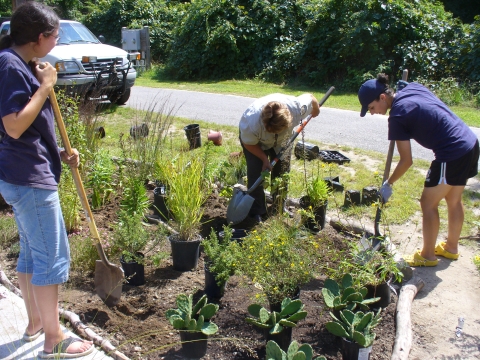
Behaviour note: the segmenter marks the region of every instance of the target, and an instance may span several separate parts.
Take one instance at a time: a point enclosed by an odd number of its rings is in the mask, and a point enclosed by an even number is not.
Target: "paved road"
[[[178,90],[161,89],[133,86],[132,95],[126,105],[145,110],[153,107],[157,110],[173,109],[177,116],[196,120],[200,120],[215,123],[237,126],[243,112],[252,102],[254,98],[230,95],[226,95]],[[328,144],[346,145],[351,147],[377,151],[386,154],[388,150],[387,129],[387,116],[377,115],[368,115],[363,118],[359,117],[359,111],[351,111],[328,108],[328,99],[319,116],[311,120],[306,128],[305,135],[305,140],[316,140]],[[429,160],[433,160],[433,153],[412,141],[412,151],[413,157]],[[480,136],[480,128],[472,128],[479,138]]]

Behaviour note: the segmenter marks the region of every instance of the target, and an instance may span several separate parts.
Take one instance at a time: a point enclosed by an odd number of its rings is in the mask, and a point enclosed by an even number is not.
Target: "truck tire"
[[[125,92],[114,102],[118,105],[123,105],[127,102],[129,98],[131,93],[131,89],[129,88],[125,90]]]

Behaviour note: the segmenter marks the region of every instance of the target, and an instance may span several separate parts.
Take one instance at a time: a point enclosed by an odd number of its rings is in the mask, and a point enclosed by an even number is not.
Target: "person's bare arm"
[[[313,118],[319,115],[320,111],[319,103],[318,101],[313,94],[311,95],[312,99],[312,113],[311,111],[312,118]]]
[[[55,68],[48,63],[45,63],[45,66],[42,70],[38,65],[36,69],[36,75],[41,85],[24,108],[18,112],[6,115],[2,119],[5,129],[8,135],[15,139],[17,139],[28,129],[40,112],[51,90],[56,83],[57,75]]]
[[[397,181],[400,177],[404,175],[406,171],[410,168],[413,163],[411,150],[411,146],[410,139],[406,141],[396,141],[396,145],[400,156],[400,159],[395,169],[392,174],[389,178],[388,183],[392,184]]]
[[[254,145],[250,145],[244,144],[242,145],[250,152],[257,157],[263,162],[262,171],[267,169],[271,170],[271,165],[267,156],[263,150],[261,148],[259,144]]]

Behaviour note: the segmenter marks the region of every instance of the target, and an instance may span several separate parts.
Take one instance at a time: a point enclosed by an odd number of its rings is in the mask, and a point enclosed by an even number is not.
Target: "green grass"
[[[158,67],[153,67],[151,70],[143,72],[136,80],[136,85],[139,86],[175,89],[236,95],[257,98],[269,94],[277,92],[293,95],[299,95],[306,92],[313,93],[319,101],[330,87],[327,83],[322,87],[315,88],[303,86],[297,84],[279,85],[256,80],[238,80],[208,81],[193,82],[185,81],[172,81],[165,78]],[[356,93],[347,93],[336,90],[329,98],[327,107],[356,111],[360,111],[360,107]],[[471,106],[470,102],[463,105],[452,106],[451,108],[467,125],[475,127],[480,127],[480,109]]]

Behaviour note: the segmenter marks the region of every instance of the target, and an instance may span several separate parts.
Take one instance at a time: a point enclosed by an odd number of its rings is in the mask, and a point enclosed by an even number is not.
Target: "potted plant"
[[[313,177],[308,181],[306,183],[306,195],[300,198],[301,215],[306,228],[312,231],[317,232],[325,227],[325,221],[328,199],[331,189],[326,181],[318,175]]]
[[[244,237],[236,257],[236,272],[248,278],[262,291],[259,295],[269,300],[271,308],[281,303],[284,298],[293,298],[299,294],[300,287],[312,279],[317,265],[321,260],[316,252],[320,240],[292,219],[279,216],[274,216],[256,227]]]
[[[300,299],[292,300],[286,297],[282,302],[280,312],[274,311],[270,312],[259,304],[252,304],[248,307],[248,311],[251,316],[246,318],[247,322],[265,330],[266,340],[274,340],[286,352],[291,341],[292,333],[292,328],[296,326],[298,321],[302,320],[307,316],[307,312],[303,310],[304,306]]]
[[[166,196],[167,208],[172,219],[171,226],[178,233],[172,234],[169,238],[172,249],[173,266],[175,270],[184,271],[188,271],[196,268],[198,262],[199,252],[199,248],[202,238],[200,234],[200,228],[203,211],[202,206],[210,193],[208,183],[204,176],[204,171],[205,161],[197,156],[193,156],[188,153],[181,153],[172,161],[165,161],[158,165],[161,169],[162,177],[166,181],[168,189]]]
[[[266,351],[266,360],[313,360],[313,348],[309,344],[305,344],[299,345],[295,340],[290,344],[286,352],[282,350],[278,344],[275,341],[271,340],[267,342]],[[325,356],[318,356],[314,360],[326,360]]]
[[[224,294],[226,282],[233,273],[235,268],[236,262],[234,254],[238,252],[239,244],[237,241],[232,241],[232,229],[225,226],[220,239],[212,227],[210,236],[202,241],[203,250],[205,254],[205,293],[209,299],[220,299]]]
[[[391,292],[390,283],[393,281],[401,282],[403,275],[392,253],[385,250],[377,251],[369,250],[370,254],[364,259],[367,260],[358,264],[356,271],[358,276],[362,283],[368,290],[366,297],[372,297],[376,296],[380,298],[376,306],[384,308],[389,305],[391,298]]]
[[[343,360],[355,360],[367,358],[369,353],[370,355],[372,345],[375,338],[375,334],[372,330],[376,327],[381,319],[380,315],[381,309],[379,309],[376,315],[372,312],[365,313],[361,311],[355,312],[345,309],[340,311],[340,316],[338,319],[332,312],[330,314],[334,320],[326,323],[326,329],[331,333],[342,338],[342,354]]]
[[[180,335],[182,343],[182,350],[186,357],[197,358],[203,357],[206,353],[208,336],[215,334],[218,330],[218,326],[209,320],[214,316],[218,310],[219,306],[215,304],[208,304],[206,295],[202,296],[194,306],[193,301],[193,295],[179,294],[176,299],[177,308],[167,310],[166,317],[174,328],[180,331]]]
[[[144,227],[142,223],[142,214],[130,214],[123,210],[120,212],[118,221],[114,226],[112,251],[116,252],[121,254],[120,261],[123,269],[125,273],[125,277],[128,283],[135,286],[142,285],[145,283],[144,274],[144,255],[143,251],[150,238],[148,231]]]
[[[349,274],[345,274],[342,278],[340,283],[337,283],[334,279],[327,278],[324,283],[324,287],[322,289],[322,293],[324,300],[326,306],[338,317],[341,310],[346,309],[353,311],[359,309],[363,311],[368,311],[370,305],[381,299],[379,298],[368,298],[367,295],[368,290],[364,286],[357,289],[354,286],[353,277]]]

